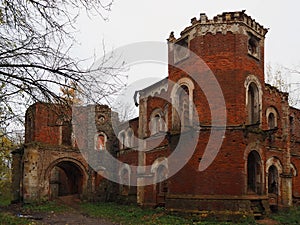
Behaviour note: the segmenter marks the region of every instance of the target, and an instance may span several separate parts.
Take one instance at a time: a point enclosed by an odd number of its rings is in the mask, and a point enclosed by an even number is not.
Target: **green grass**
[[[174,215],[167,214],[167,212],[163,209],[142,209],[136,206],[130,206],[118,205],[114,203],[98,203],[94,204],[90,203],[85,203],[81,205],[83,211],[93,217],[99,217],[107,219],[113,222],[124,224],[135,224],[156,225],[160,224],[185,225],[200,224],[204,225],[221,224],[236,224],[238,223],[223,222],[223,223],[215,221],[210,220],[206,221],[193,220],[192,218],[186,218]],[[254,222],[252,221],[245,219],[244,223],[239,224],[250,224]]]
[[[275,220],[281,224],[290,225],[295,224],[300,224],[300,207],[295,207],[288,210],[282,211],[281,211],[277,213],[272,214],[271,217],[274,221]]]
[[[48,202],[37,203],[27,204],[22,207],[26,210],[37,212],[51,212],[58,213],[65,212],[69,210],[71,210],[71,208],[63,204],[53,201],[46,201]]]
[[[3,206],[8,206],[11,202],[11,197],[10,196],[0,195],[0,207]]]
[[[186,219],[174,216],[167,215],[164,211],[159,209],[157,210],[144,210],[134,206],[129,206],[119,205],[112,203],[99,203],[95,204],[87,203],[80,205],[84,212],[94,217],[99,217],[108,219],[111,221],[124,224],[171,224],[189,224],[190,221],[186,220]]]

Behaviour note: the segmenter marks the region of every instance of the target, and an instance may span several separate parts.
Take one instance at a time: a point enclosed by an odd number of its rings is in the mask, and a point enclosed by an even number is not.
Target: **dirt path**
[[[42,220],[36,220],[36,223],[42,225],[99,225],[97,224],[104,225],[111,225],[115,224],[106,220],[98,218],[92,218],[85,215],[77,211],[73,211],[75,212],[60,213],[56,214],[57,213],[49,214],[45,214],[42,216]]]
[[[6,211],[13,215],[30,219],[37,225],[115,225],[117,224],[101,218],[94,218],[89,216],[85,214],[81,211],[79,206],[80,202],[78,199],[66,198],[62,198],[60,204],[66,205],[67,211],[58,213],[54,212],[34,212],[26,210],[19,204],[14,204],[7,207],[0,209]]]

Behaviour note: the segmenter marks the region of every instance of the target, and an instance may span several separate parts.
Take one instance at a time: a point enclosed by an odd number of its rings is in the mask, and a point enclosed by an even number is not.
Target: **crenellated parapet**
[[[241,11],[233,12],[225,12],[216,16],[209,20],[205,13],[201,13],[199,19],[195,18],[195,17],[190,20],[192,25],[187,27],[180,33],[181,37],[176,39],[173,32],[171,32],[170,36],[167,41],[174,43],[179,40],[189,35],[193,35],[189,37],[191,38],[197,36],[203,36],[209,33],[215,35],[213,34],[219,33],[226,34],[227,32],[246,34],[250,32],[254,35],[261,39],[263,39],[268,31],[269,29],[265,28],[245,13],[245,10]]]

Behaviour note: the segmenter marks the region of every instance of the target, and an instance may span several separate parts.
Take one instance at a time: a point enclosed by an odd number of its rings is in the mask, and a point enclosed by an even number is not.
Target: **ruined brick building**
[[[87,113],[80,119],[88,121],[96,121],[96,128],[83,127],[83,137],[74,142],[69,116],[65,118],[58,113],[53,113],[59,106],[40,103],[36,103],[26,111],[26,136],[24,148],[14,152],[14,183],[15,197],[28,201],[53,198],[66,195],[77,194],[81,197],[96,200],[102,200],[114,198],[120,201],[132,201],[144,206],[153,206],[164,205],[168,210],[177,211],[199,212],[208,210],[227,211],[245,211],[253,213],[263,213],[279,207],[288,207],[300,201],[300,179],[298,173],[300,166],[300,111],[288,105],[288,95],[265,83],[264,74],[264,43],[267,30],[242,11],[224,13],[209,20],[205,14],[201,14],[199,19],[193,18],[190,25],[183,30],[177,39],[172,32],[168,40],[169,52],[169,72],[168,77],[138,92],[139,117],[119,125],[117,132],[113,128],[111,122],[112,117],[118,117],[106,106],[87,106],[82,110]],[[79,150],[78,145],[100,152],[108,152],[124,164],[100,166],[97,169],[90,167]],[[190,157],[170,157],[176,152],[186,152],[191,142],[196,144]],[[120,183],[111,182],[104,178],[109,171],[114,171],[115,179],[119,179]],[[186,160],[182,168],[173,168],[182,161]],[[214,92],[219,88],[222,93],[221,97]],[[73,114],[67,110],[62,110],[68,115]],[[142,166],[137,171],[133,166]],[[218,84],[217,89],[211,75]]]

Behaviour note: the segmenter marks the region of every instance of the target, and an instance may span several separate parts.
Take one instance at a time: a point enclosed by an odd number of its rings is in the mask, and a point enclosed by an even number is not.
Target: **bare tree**
[[[289,103],[290,105],[295,107],[299,107],[300,100],[299,98],[300,82],[299,78],[295,78],[300,74],[300,69],[296,68],[292,69],[281,65],[275,65],[268,64],[266,68],[266,82],[277,88],[279,90],[283,92],[288,92],[289,94]]]
[[[98,102],[110,96],[118,90],[120,85],[124,84],[122,77],[121,67],[109,61],[113,58],[108,56],[96,63],[91,67],[83,67],[81,62],[78,58],[70,56],[70,49],[74,46],[75,40],[73,34],[75,22],[79,12],[83,9],[90,15],[96,13],[105,20],[105,13],[111,9],[112,4],[111,0],[104,5],[104,0],[68,0],[64,1],[50,0],[1,0],[0,5],[0,117],[0,128],[3,128],[13,121],[22,121],[21,115],[27,105],[37,101],[68,103],[59,93],[60,88],[77,88],[82,98],[91,102]]]
[[[122,122],[129,121],[129,120],[134,118],[138,116],[138,111],[136,107],[128,102],[117,101],[119,102],[114,102],[116,103],[112,106],[113,110],[117,112],[119,117],[119,120]]]
[[[288,72],[284,66],[278,65],[274,66],[270,64],[267,64],[266,69],[266,82],[271,85],[277,88],[281,91],[286,92],[288,91],[288,83],[286,77]]]

